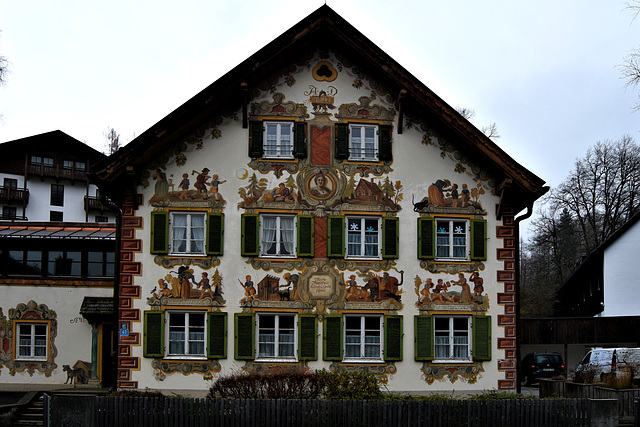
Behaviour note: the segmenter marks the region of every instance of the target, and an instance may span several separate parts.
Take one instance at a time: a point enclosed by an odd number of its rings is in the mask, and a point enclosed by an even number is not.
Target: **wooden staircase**
[[[44,412],[43,397],[41,393],[36,398],[32,400],[26,405],[18,409],[16,415],[16,419],[13,425],[17,427],[22,426],[44,426]]]

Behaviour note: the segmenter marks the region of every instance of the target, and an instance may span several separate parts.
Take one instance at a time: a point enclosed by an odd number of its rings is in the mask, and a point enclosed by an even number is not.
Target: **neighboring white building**
[[[0,296],[0,374],[4,383],[63,384],[68,379],[63,365],[84,369],[83,380],[100,381],[104,386],[112,383],[113,280],[116,268],[115,247],[116,229],[115,214],[104,206],[94,185],[87,180],[91,164],[106,156],[60,131],[55,131],[0,144]]]
[[[103,154],[58,130],[0,144],[0,215],[3,220],[27,221],[78,222],[115,222],[115,215],[103,206],[96,186],[88,180],[89,165],[103,159]]]

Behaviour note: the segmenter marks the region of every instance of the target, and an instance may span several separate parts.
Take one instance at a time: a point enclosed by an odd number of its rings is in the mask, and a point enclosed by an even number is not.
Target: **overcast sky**
[[[328,0],[327,4],[453,107],[467,107],[477,112],[472,122],[480,128],[495,121],[501,136],[495,141],[514,159],[553,186],[563,181],[575,160],[585,155],[587,148],[597,141],[616,139],[627,133],[640,142],[640,112],[632,112],[638,100],[637,93],[626,87],[619,68],[625,56],[640,45],[640,23],[622,0],[418,0],[414,1]],[[103,152],[107,128],[114,127],[125,143],[131,140],[276,37],[325,3],[321,0],[248,0],[170,1],[114,0],[106,2],[59,0],[0,0],[0,54],[11,62],[6,85],[0,89],[0,143],[58,129]]]

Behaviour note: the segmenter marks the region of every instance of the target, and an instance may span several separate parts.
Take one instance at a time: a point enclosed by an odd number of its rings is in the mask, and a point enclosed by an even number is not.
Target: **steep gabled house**
[[[291,365],[314,369],[367,369],[380,377],[394,391],[509,389],[516,388],[516,273],[517,213],[530,207],[547,190],[542,180],[521,166],[476,128],[329,7],[323,6],[247,59],[96,167],[94,177],[100,188],[121,207],[120,266],[117,283],[120,336],[117,375],[119,388],[205,390],[213,377],[239,370],[254,372]],[[384,200],[357,199],[357,183],[375,180]]]
[[[76,368],[75,381],[112,384],[113,281],[116,262],[115,248],[116,236],[115,214],[103,204],[96,186],[87,180],[91,165],[106,156],[59,130],[0,144],[0,208],[2,215],[0,222],[0,368],[3,383],[62,384],[69,381],[68,372]]]

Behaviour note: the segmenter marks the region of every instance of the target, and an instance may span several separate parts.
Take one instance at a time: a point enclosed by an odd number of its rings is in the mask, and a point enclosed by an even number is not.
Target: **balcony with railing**
[[[86,212],[89,212],[90,210],[105,211],[105,208],[101,201],[99,197],[85,196],[84,199],[84,208]]]
[[[73,167],[65,167],[61,165],[53,165],[41,163],[39,164],[28,164],[28,172],[30,175],[34,175],[42,177],[47,177],[59,179],[78,180],[85,180],[87,175],[86,169],[81,169]]]
[[[25,189],[19,189],[12,187],[0,186],[0,201],[8,202],[15,201],[19,202],[24,203],[24,205],[28,204],[29,200],[29,190]]]

